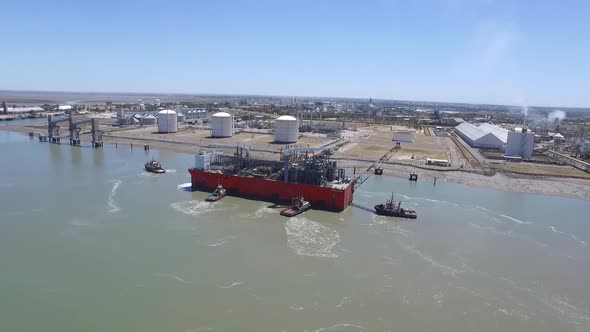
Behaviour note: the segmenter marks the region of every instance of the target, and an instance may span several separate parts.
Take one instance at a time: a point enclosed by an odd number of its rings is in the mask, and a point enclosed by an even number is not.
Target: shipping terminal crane
[[[67,121],[69,122],[70,142],[71,145],[80,145],[80,138],[79,134],[81,129],[79,126],[84,124],[91,123],[92,143],[92,147],[102,147],[103,145],[102,137],[103,131],[99,129],[98,119],[96,118],[74,121],[73,116],[70,114],[67,119],[61,119],[55,120],[52,115],[48,115],[48,136],[49,142],[55,143],[59,143],[61,138],[59,129],[60,129],[59,123]]]

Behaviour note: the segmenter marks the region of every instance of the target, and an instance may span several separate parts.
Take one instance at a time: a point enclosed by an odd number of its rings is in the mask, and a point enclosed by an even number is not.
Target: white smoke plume
[[[547,121],[551,123],[557,122],[558,123],[559,123],[564,119],[566,118],[566,114],[564,111],[560,110],[556,110],[551,112],[550,112],[547,117]]]
[[[513,98],[513,102],[521,107],[521,112],[524,114],[525,118],[528,114],[528,104],[526,98],[521,92],[515,89],[514,89],[513,93],[514,97]]]

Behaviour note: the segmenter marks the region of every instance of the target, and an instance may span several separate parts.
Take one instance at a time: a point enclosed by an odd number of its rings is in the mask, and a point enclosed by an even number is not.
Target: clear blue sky
[[[590,106],[590,1],[467,0],[363,1],[296,0],[250,1],[86,1],[9,1],[2,3],[2,31],[0,35],[0,89],[20,90],[217,93],[350,97],[564,106]]]

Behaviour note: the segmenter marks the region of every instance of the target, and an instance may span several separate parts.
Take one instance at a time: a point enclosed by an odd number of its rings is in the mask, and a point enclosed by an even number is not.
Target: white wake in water
[[[466,272],[471,269],[464,266],[462,270],[442,263],[436,260],[432,257],[420,251],[415,247],[401,243],[400,242],[400,247],[410,253],[415,255],[419,258],[425,262],[430,265],[435,269],[440,271],[444,275],[453,276],[451,277],[457,278],[459,274]]]
[[[216,247],[224,245],[229,240],[234,239],[237,237],[235,236],[229,236],[216,240],[216,242],[214,243],[208,244],[209,247]]]
[[[513,217],[501,214],[498,215],[500,216],[513,221],[519,224],[532,224],[532,222],[524,221],[514,218]]]
[[[305,310],[304,309],[304,307],[302,306],[297,306],[293,305],[289,307],[290,310],[299,311]]]
[[[197,216],[205,213],[219,210],[223,210],[219,203],[216,204],[204,201],[190,200],[192,201],[184,201],[172,203],[170,205],[173,209],[179,212],[192,216]]]
[[[556,233],[561,234],[570,238],[584,246],[586,246],[590,245],[589,243],[582,240],[580,240],[573,234],[568,233],[561,231],[557,229],[553,226],[549,226],[549,229]]]
[[[97,225],[87,220],[75,219],[73,219],[68,222],[68,223],[70,226],[82,228],[93,227]]]
[[[258,218],[259,218],[263,217],[266,214],[276,214],[277,212],[277,210],[270,208],[266,206],[264,206],[260,208],[255,212],[255,216]]]
[[[434,203],[446,204],[451,205],[458,207],[461,206],[457,203],[451,202],[449,201],[439,200],[423,197],[414,197],[408,196],[401,194],[395,194],[394,199],[395,201],[395,197],[401,197],[405,199],[406,200],[419,200],[426,201]]]
[[[190,284],[191,282],[184,279],[176,275],[168,273],[155,273],[154,276],[172,279],[184,284]]]
[[[350,303],[350,298],[346,296],[344,296],[341,300],[339,304],[335,306],[337,307],[335,308],[340,308],[349,303]]]
[[[192,183],[190,182],[186,183],[184,183],[177,185],[177,189],[179,190],[183,190],[191,187],[192,185]]]
[[[298,255],[304,256],[325,257],[334,258],[339,256],[331,250],[340,242],[340,236],[338,232],[317,222],[302,218],[292,217],[285,224],[285,229],[289,247]]]
[[[122,182],[121,180],[116,180],[109,195],[108,200],[109,212],[112,213],[120,211],[120,208],[116,203],[114,199],[118,188]]]
[[[231,284],[223,286],[217,286],[220,288],[224,289],[228,289],[238,286],[242,285],[245,282],[240,281],[238,282],[234,282]]]
[[[354,324],[346,323],[340,323],[342,324],[338,324],[328,327],[324,328],[320,328],[314,331],[315,332],[328,331],[356,331],[354,330],[364,331],[365,329],[363,326]]]
[[[278,215],[280,210],[278,209],[269,207],[269,204],[262,204],[255,212],[249,211],[245,213],[240,213],[241,220],[242,219],[259,219],[269,215]]]

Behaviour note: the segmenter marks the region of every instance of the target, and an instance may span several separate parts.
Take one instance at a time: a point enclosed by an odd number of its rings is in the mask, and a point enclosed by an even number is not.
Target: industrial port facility
[[[214,97],[210,100],[190,101],[143,97],[137,100],[52,105],[4,104],[2,119],[41,117],[46,119],[33,125],[13,126],[13,130],[23,131],[43,141],[68,142],[76,146],[88,142],[99,148],[103,144],[159,146],[189,152],[202,151],[212,154],[210,168],[218,173],[211,181],[195,175],[200,171],[216,174],[205,169],[192,171],[194,188],[202,187],[209,191],[221,177],[249,178],[329,189],[335,192],[345,187],[342,181],[378,169],[386,174],[405,177],[414,170],[427,177],[445,177],[461,181],[461,174],[477,174],[488,176],[498,173],[521,175],[567,177],[581,179],[590,178],[590,145],[584,125],[585,112],[557,113],[549,109],[530,110],[525,120],[520,110],[508,107],[472,107],[465,105],[416,103],[364,100],[321,100],[289,98],[248,98]],[[312,198],[315,207],[337,210],[351,202],[345,193],[343,198],[320,200]],[[236,159],[236,147],[246,148],[249,154]],[[285,194],[282,200],[297,193],[278,189]],[[289,151],[296,148],[309,150],[287,155]],[[234,192],[238,195],[255,196],[248,192]],[[312,174],[321,174],[312,181]],[[306,154],[308,161],[299,160]]]

